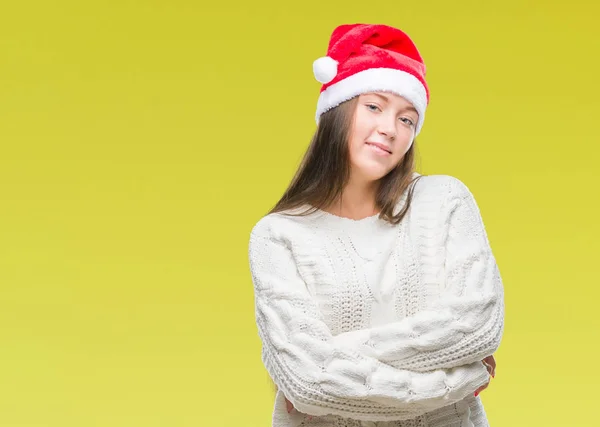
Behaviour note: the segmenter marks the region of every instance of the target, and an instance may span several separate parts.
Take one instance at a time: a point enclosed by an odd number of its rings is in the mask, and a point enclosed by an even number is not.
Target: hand
[[[290,412],[295,409],[292,403],[286,398],[285,397],[286,408],[288,413],[292,413]],[[308,420],[311,420],[312,418],[312,416],[308,416]]]
[[[286,398],[285,397],[286,408],[288,413],[290,413],[294,408],[293,404]]]
[[[482,360],[487,369],[489,374],[493,377],[495,377],[495,373],[496,363],[494,358],[493,355],[487,357]],[[489,383],[489,380],[487,383],[477,389],[474,394],[476,396],[482,391],[488,387]]]

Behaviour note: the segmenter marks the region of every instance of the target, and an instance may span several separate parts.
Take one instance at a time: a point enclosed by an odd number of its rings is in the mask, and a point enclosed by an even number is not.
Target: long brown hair
[[[324,209],[339,200],[350,176],[350,162],[348,148],[348,142],[358,100],[358,96],[353,98],[326,112],[320,117],[318,126],[312,138],[309,146],[294,177],[281,198],[269,213],[288,211],[307,205],[313,206],[300,214],[285,213],[289,215],[307,215],[319,209]],[[416,141],[414,141],[410,148],[396,167],[381,179],[376,196],[376,206],[380,211],[379,218],[386,220],[393,224],[398,224],[404,217],[410,206],[414,189],[414,184],[422,175],[414,178]],[[394,208],[408,188],[406,203],[398,213],[394,215]]]

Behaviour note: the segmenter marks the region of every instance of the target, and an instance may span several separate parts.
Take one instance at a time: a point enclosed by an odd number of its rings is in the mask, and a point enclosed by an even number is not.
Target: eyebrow
[[[372,92],[374,93],[372,93],[370,94],[378,97],[386,101],[387,102],[389,102],[389,98],[381,94]],[[412,105],[408,105],[404,107],[403,110],[409,110],[414,112],[418,114],[418,112]]]

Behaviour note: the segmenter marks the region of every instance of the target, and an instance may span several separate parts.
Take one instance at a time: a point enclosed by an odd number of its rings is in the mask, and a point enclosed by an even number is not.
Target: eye
[[[378,106],[374,104],[366,104],[367,109],[369,109],[371,111],[376,111],[380,110]]]
[[[410,126],[414,126],[414,122],[409,118],[405,117],[401,117],[400,120],[402,120],[404,123],[409,125]]]

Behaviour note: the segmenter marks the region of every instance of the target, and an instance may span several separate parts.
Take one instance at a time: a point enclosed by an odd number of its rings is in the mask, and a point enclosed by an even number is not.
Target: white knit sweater
[[[481,360],[495,352],[500,345],[504,322],[504,292],[501,278],[476,201],[466,185],[456,178],[448,175],[424,176],[417,182],[411,207],[402,222],[395,226],[374,216],[359,220],[343,218],[321,211],[305,217],[293,217],[278,213],[262,217],[252,229],[249,244],[249,261],[255,295],[255,312],[259,336],[262,342],[262,361],[278,388],[273,415],[273,427],[325,426],[418,427],[481,427],[489,425],[480,397],[473,397],[474,390],[489,381],[489,374]],[[284,396],[292,402],[297,411],[287,414]],[[406,193],[396,208],[396,213],[406,201]]]

